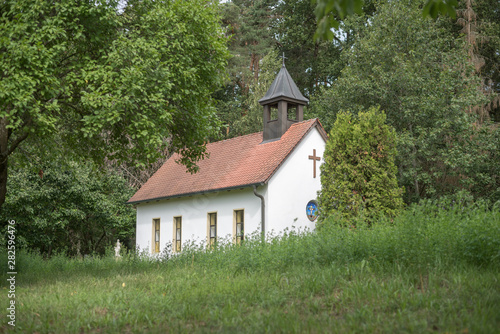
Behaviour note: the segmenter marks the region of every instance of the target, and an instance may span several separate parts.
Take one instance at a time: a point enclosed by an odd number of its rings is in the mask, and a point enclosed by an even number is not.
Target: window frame
[[[173,251],[177,253],[182,251],[182,216],[174,216],[173,219]],[[179,230],[179,239],[177,233]],[[178,222],[179,223],[179,227],[177,227]]]
[[[159,218],[153,218],[152,221],[152,241],[151,250],[152,254],[156,254],[160,253],[160,247],[161,227],[161,219]],[[156,240],[156,237],[158,237],[158,240]]]
[[[217,225],[218,215],[216,211],[214,212],[208,212],[207,215],[207,242],[208,246],[212,247],[216,244],[217,240]],[[212,235],[212,226],[215,226],[215,235],[213,238]],[[212,217],[215,217],[215,220],[214,225],[212,225]]]
[[[236,244],[240,244],[241,242],[245,240],[244,234],[245,222],[245,211],[244,207],[239,209],[234,209],[233,212],[233,231],[234,241]],[[242,212],[241,219],[242,217],[242,222],[238,222],[238,212]],[[240,227],[241,235],[238,235],[237,230],[238,232],[238,225],[240,225]]]

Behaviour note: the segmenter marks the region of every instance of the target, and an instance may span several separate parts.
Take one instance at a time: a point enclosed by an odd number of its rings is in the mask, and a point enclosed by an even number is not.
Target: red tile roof
[[[247,135],[207,144],[208,157],[198,163],[199,171],[191,175],[183,165],[176,163],[180,155],[175,154],[167,160],[164,164],[135,194],[127,203],[136,203],[159,199],[163,199],[219,190],[243,187],[258,184],[267,183],[272,176],[301,140],[316,125],[323,137],[327,138],[326,133],[317,119],[306,120],[292,125],[282,137],[278,140],[262,142],[262,132]]]

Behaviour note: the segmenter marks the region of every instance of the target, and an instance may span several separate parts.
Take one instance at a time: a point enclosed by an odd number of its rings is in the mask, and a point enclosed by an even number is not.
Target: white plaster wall
[[[282,231],[286,228],[302,228],[315,229],[315,223],[308,220],[306,213],[306,205],[309,201],[317,199],[317,192],[321,189],[320,172],[320,166],[323,162],[323,155],[326,144],[318,130],[314,128],[303,139],[271,179],[268,184],[268,199],[266,203],[266,232],[273,230],[277,233]],[[313,149],[316,149],[316,156],[320,156],[321,160],[316,162],[316,178],[313,178],[313,160],[308,159],[309,155],[313,156]]]
[[[194,241],[198,243],[206,243],[207,237],[207,217],[209,212],[217,212],[217,237],[232,237],[233,231],[233,210],[244,209],[244,231],[246,236],[255,231],[260,231],[261,217],[260,211],[261,205],[261,200],[253,194],[253,188],[242,189],[197,195],[190,197],[156,201],[137,204],[137,218],[136,245],[142,250],[152,251],[153,219],[160,218],[160,249],[164,249],[166,244],[173,241],[173,217],[182,216],[182,242],[183,246],[187,241]],[[256,188],[258,193],[267,196],[267,185]]]

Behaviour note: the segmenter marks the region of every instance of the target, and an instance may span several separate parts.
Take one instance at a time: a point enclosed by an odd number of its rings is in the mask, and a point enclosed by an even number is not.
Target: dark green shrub
[[[347,112],[339,113],[327,143],[324,155],[325,162],[321,167],[321,180],[322,188],[319,198],[321,214],[320,222],[334,213],[347,218],[362,216],[372,221],[380,215],[395,216],[403,206],[402,195],[402,189],[397,186],[395,159],[396,151],[396,135],[393,129],[385,123],[386,117],[384,112],[372,107],[366,112],[360,112],[357,117]]]

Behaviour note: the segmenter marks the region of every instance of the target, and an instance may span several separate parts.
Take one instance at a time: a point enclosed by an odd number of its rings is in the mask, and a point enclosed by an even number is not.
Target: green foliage
[[[470,61],[474,64],[477,75],[481,77],[483,81],[483,93],[489,97],[489,103],[474,109],[484,114],[489,114],[490,119],[497,123],[500,122],[500,3],[495,0],[480,0],[476,1],[466,0],[460,1],[457,13],[459,17],[450,30],[461,36],[467,41],[468,52]]]
[[[9,178],[9,194],[0,214],[1,221],[16,220],[16,248],[34,250],[49,256],[53,253],[64,252],[69,255],[81,255],[97,253],[104,254],[105,248],[115,243],[118,238],[126,246],[135,235],[135,210],[124,203],[133,195],[134,191],[121,176],[114,173],[103,173],[90,163],[72,161],[63,165],[56,162],[48,162],[38,171],[38,165],[30,164],[24,167],[14,169]],[[2,234],[7,229],[3,227]],[[2,239],[2,245],[7,240]]]
[[[315,13],[317,21],[317,29],[314,37],[317,39],[332,40],[334,36],[332,28],[339,29],[339,23],[338,19],[343,19],[349,15],[358,14],[362,13],[363,0],[312,0],[312,3],[316,3]]]
[[[222,5],[223,13],[223,23],[231,37],[229,45],[229,49],[233,57],[230,61],[228,68],[230,75],[231,84],[244,95],[248,94],[250,85],[255,81],[257,81],[260,74],[260,60],[273,49],[275,38],[272,31],[269,29],[273,21],[277,19],[274,8],[278,1],[274,0],[257,0],[253,1],[233,0]]]
[[[113,158],[129,159],[133,156],[157,157],[159,147],[182,152],[181,162],[191,170],[196,170],[194,163],[204,155],[204,141],[218,125],[210,96],[214,90],[221,86],[225,78],[224,73],[227,57],[226,40],[220,27],[217,7],[200,0],[195,2],[173,1],[162,2],[152,1],[129,1],[122,16],[125,29],[117,37],[108,51],[103,64],[84,76],[89,81],[87,91],[83,93],[82,101],[86,108],[94,111],[83,116],[84,134],[93,138],[101,135],[103,130],[110,129],[105,138],[113,145],[106,149],[114,151]],[[128,150],[121,149],[128,146]]]
[[[25,1],[9,0],[1,2],[0,31],[0,154],[0,205],[5,195],[7,157],[28,137],[42,138],[51,133],[61,133],[63,145],[69,146],[80,154],[102,162],[105,157],[123,161],[135,160],[137,165],[155,161],[164,150],[182,152],[181,162],[191,171],[196,171],[196,162],[204,156],[204,142],[218,125],[211,97],[212,92],[223,84],[228,56],[225,37],[220,26],[217,3],[208,4],[203,0],[189,1],[127,1],[122,13],[118,9],[118,1],[53,1],[33,0]]]
[[[318,41],[313,38],[316,27],[316,19],[314,13],[314,7],[309,0],[292,0],[287,1],[281,1],[276,8],[277,14],[281,19],[275,22],[273,28],[279,37],[279,47],[280,54],[284,52],[286,57],[286,66],[288,71],[302,93],[306,96],[312,99],[314,94],[319,87],[331,85],[339,75],[344,63],[341,62],[340,53],[343,48],[351,42],[350,36],[344,36],[347,38],[335,38],[334,41]]]
[[[402,195],[403,190],[397,186],[395,159],[396,151],[396,133],[385,123],[386,119],[385,113],[376,108],[372,108],[366,112],[360,112],[357,117],[347,112],[339,113],[330,134],[324,153],[324,163],[321,167],[321,181],[322,187],[319,199],[322,220],[327,218],[334,213],[347,218],[362,216],[369,218],[379,215],[395,216],[403,206]]]
[[[435,20],[439,14],[448,16],[452,18],[456,18],[456,8],[458,4],[458,0],[427,0],[424,7],[422,11],[422,15],[424,18],[429,16]]]
[[[250,85],[250,93],[245,102],[248,107],[247,113],[233,122],[233,133],[236,134],[241,135],[258,132],[263,130],[263,112],[262,107],[258,102],[266,93],[279,71],[281,66],[281,62],[276,51],[271,51],[261,59],[259,80]]]
[[[332,40],[334,36],[332,28],[339,29],[339,23],[338,18],[343,19],[348,15],[361,14],[364,1],[362,0],[312,0],[312,2],[316,4],[315,12],[317,20],[317,29],[315,35],[316,39]],[[453,18],[456,16],[455,9],[457,6],[457,0],[427,0],[422,10],[422,15],[424,18],[429,16],[436,19],[439,14],[447,15]]]
[[[249,104],[255,95],[254,88],[261,80],[263,58],[273,50],[276,39],[272,26],[278,19],[275,8],[278,1],[274,0],[245,1],[237,0],[221,4],[223,25],[229,38],[228,48],[232,56],[228,63],[227,70],[229,77],[223,89],[217,91],[214,96],[217,101],[217,109],[219,117],[224,124],[222,131],[226,138],[254,132],[255,125],[248,128],[239,123],[240,118],[246,117],[251,112]],[[259,127],[256,131],[262,131]]]
[[[486,199],[494,203],[500,200],[500,127],[486,123],[483,126],[471,127],[466,130],[458,140],[449,146],[451,153],[445,161],[447,165],[453,168],[459,168],[460,173],[458,182],[455,180],[448,185],[447,193],[452,194],[462,187],[476,198]]]
[[[173,257],[157,258],[142,257],[138,254],[123,254],[122,259],[89,257],[81,260],[71,260],[59,255],[45,261],[40,255],[17,253],[19,264],[16,291],[16,328],[8,327],[6,317],[0,320],[0,328],[13,332],[151,332],[160,331],[193,332],[231,332],[254,333],[266,332],[315,333],[335,333],[454,332],[494,333],[500,324],[498,309],[500,298],[498,278],[500,235],[500,212],[498,206],[493,208],[456,199],[456,201],[426,202],[410,207],[392,222],[383,219],[369,228],[360,223],[356,229],[341,228],[336,223],[325,225],[321,233],[299,233],[291,231],[262,243],[258,234],[237,246],[229,239],[210,251],[189,248]],[[0,304],[6,305],[8,293],[0,294]],[[7,264],[5,251],[0,256],[0,263]],[[0,278],[4,283],[6,270],[2,270]],[[166,313],[169,317],[157,317]]]
[[[361,35],[354,47],[344,53],[348,63],[339,79],[330,89],[324,89],[321,97],[312,102],[315,112],[327,129],[331,128],[340,110],[349,110],[355,113],[377,105],[386,112],[388,124],[394,127],[398,135],[397,145],[398,151],[396,162],[399,170],[398,177],[399,184],[405,187],[406,193],[405,200],[409,203],[428,197],[436,198],[463,189],[468,189],[471,185],[464,182],[474,180],[474,172],[468,168],[470,164],[477,157],[481,162],[483,154],[470,154],[459,148],[476,136],[475,116],[467,112],[473,105],[479,105],[486,100],[480,90],[480,82],[468,60],[463,40],[455,38],[441,26],[441,21],[422,20],[417,4],[400,1],[379,5],[370,25],[361,31]],[[465,145],[479,149],[479,145]],[[484,155],[495,154],[490,151]]]

